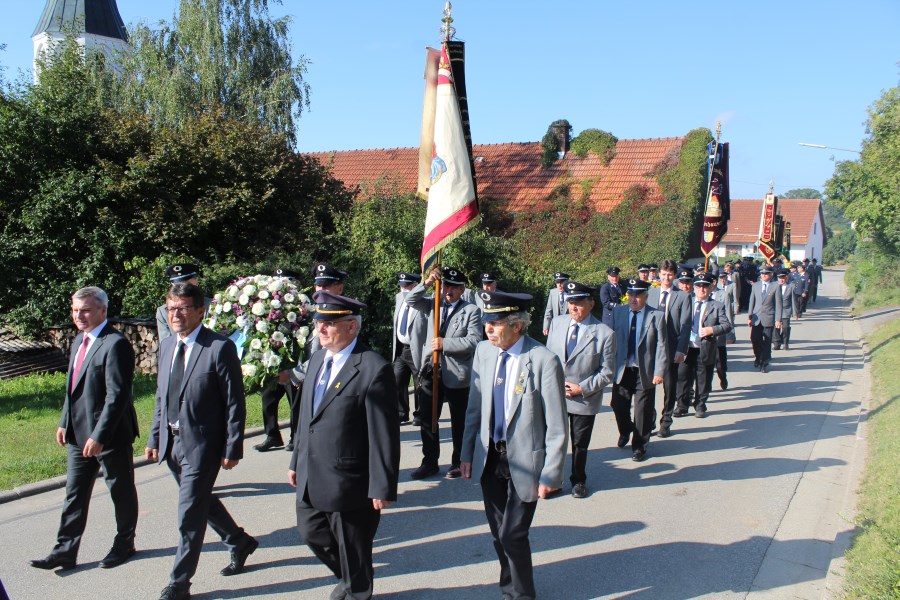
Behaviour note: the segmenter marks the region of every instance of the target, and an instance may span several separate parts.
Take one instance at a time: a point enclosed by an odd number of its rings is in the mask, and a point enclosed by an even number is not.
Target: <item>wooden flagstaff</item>
[[[712,176],[715,166],[715,157],[717,156],[721,133],[721,122],[717,120],[716,127],[716,134],[715,143],[713,147],[713,151],[711,155],[712,159],[708,166],[708,182],[704,209],[702,214],[704,219],[709,205],[711,187],[712,185]],[[709,255],[705,254],[704,272],[708,272],[709,268]],[[701,235],[702,237],[704,227],[701,227]]]
[[[440,367],[440,352],[437,350],[433,350],[432,357],[432,424],[431,422],[432,433],[438,433],[438,419]],[[440,338],[441,320],[441,303],[442,305],[441,292],[442,282],[439,275],[434,284],[434,305],[433,309],[434,313],[434,339]],[[434,269],[440,270],[442,261],[442,250],[438,250]]]

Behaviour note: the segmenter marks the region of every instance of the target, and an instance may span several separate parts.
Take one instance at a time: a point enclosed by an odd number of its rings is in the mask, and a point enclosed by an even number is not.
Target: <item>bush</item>
[[[832,236],[827,242],[823,252],[823,265],[834,265],[844,263],[849,256],[853,253],[856,248],[857,238],[855,231],[848,229]]]

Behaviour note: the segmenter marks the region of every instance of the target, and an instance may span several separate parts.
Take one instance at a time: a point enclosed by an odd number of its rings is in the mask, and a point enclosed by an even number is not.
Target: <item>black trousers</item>
[[[294,387],[293,383],[279,384],[273,380],[264,387],[261,393],[261,397],[263,424],[266,436],[273,439],[283,440],[278,423],[278,406],[282,397],[287,395],[290,409],[290,435],[292,440],[299,421],[299,403],[302,387]]]
[[[807,295],[801,295],[799,300],[800,310],[801,314],[805,313],[807,309],[807,305],[809,300],[809,294],[807,291]]]
[[[660,420],[660,427],[671,426],[673,419],[673,414],[678,398],[678,380],[680,364],[670,361],[663,382],[663,391],[664,391],[662,416]]]
[[[373,542],[380,520],[380,511],[374,509],[370,501],[362,509],[337,512],[326,512],[318,510],[310,504],[308,493],[304,492],[302,499],[298,496],[296,508],[298,528],[301,537],[310,549],[332,572],[343,584],[345,597],[357,600],[367,600],[372,597],[374,576],[373,559]]]
[[[510,476],[509,466],[506,453],[498,453],[491,444],[480,483],[483,493],[485,512],[493,539],[493,544],[500,563],[499,585],[503,594],[513,599],[530,600],[536,597],[533,574],[533,567],[529,536],[529,531],[536,509],[537,502],[523,502],[516,492]]]
[[[814,285],[811,285],[809,289],[809,299],[813,302],[815,302],[817,297],[817,290],[818,284]]]
[[[178,507],[178,526],[180,537],[169,582],[179,590],[189,589],[191,579],[196,571],[208,523],[231,551],[243,547],[253,539],[238,526],[213,490],[220,467],[219,462],[204,468],[189,464],[184,454],[180,436],[175,436],[170,452],[166,459],[168,467],[179,486]]]
[[[573,485],[586,482],[586,465],[588,450],[590,443],[595,420],[595,415],[585,415],[569,414],[570,434],[572,446],[572,472],[570,477],[570,481]]]
[[[414,389],[418,388],[418,378],[409,345],[401,343],[397,340],[398,348],[400,349],[393,363],[393,370],[398,393],[398,403],[400,416],[410,416],[410,409],[408,387],[410,377],[414,378]],[[418,407],[416,402],[415,410],[418,415]]]
[[[113,544],[116,549],[125,550],[133,546],[138,516],[138,500],[134,481],[133,448],[131,444],[103,450],[98,457],[84,458],[82,447],[69,443],[68,447],[66,492],[57,539],[53,554],[57,556],[77,558],[82,536],[86,526],[93,487],[101,467],[114,506],[117,531]]]
[[[760,324],[752,325],[751,332],[751,343],[756,360],[763,363],[767,363],[771,361],[772,339],[774,327],[764,327]]]
[[[785,319],[782,323],[782,329],[773,329],[772,340],[773,344],[780,347],[782,346],[787,349],[789,346],[791,328],[789,324],[789,319]]]
[[[725,345],[718,346],[718,351],[716,363],[716,373],[721,384],[727,382],[727,346]]]
[[[678,365],[677,374],[676,392],[677,408],[682,409],[689,406],[693,403],[693,399],[696,373],[696,364],[690,362],[690,348],[689,348],[684,362]]]
[[[621,382],[613,385],[611,405],[615,416],[618,430],[621,435],[632,435],[632,450],[644,449],[650,438],[653,422],[653,413],[655,398],[656,386],[652,385],[647,389],[642,389],[638,369],[626,367]],[[633,419],[631,415],[633,403]]]
[[[692,403],[694,407],[701,407],[705,410],[711,387],[712,380],[715,368],[715,363],[707,364],[700,360],[700,348],[689,347],[687,357],[685,363],[692,372],[693,389],[694,393]],[[689,406],[689,396],[686,394],[679,398],[679,409],[687,410]]]
[[[451,466],[458,467],[460,463],[460,453],[465,424],[465,416],[468,403],[469,388],[448,388],[440,383],[440,388],[438,408],[438,419],[440,419],[444,403],[450,403],[452,446]],[[422,424],[420,429],[422,442],[423,454],[422,464],[438,466],[440,454],[440,432],[432,432],[432,382],[423,380],[421,388],[419,414]]]

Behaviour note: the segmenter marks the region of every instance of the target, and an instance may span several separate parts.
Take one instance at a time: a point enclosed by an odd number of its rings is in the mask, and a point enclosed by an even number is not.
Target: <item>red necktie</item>
[[[83,363],[90,341],[89,335],[84,334],[81,345],[77,356],[72,374],[70,393],[74,392],[77,380],[82,368]]]

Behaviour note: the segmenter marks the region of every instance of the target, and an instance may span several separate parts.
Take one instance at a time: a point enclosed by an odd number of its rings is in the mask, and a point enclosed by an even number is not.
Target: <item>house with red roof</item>
[[[824,215],[821,201],[817,199],[778,199],[777,213],[783,215],[785,222],[791,222],[791,243],[790,260],[799,260],[816,258],[821,262],[823,249],[826,239]],[[715,251],[715,256],[722,257],[733,254],[744,256],[757,253],[763,203],[763,199],[731,199],[730,216],[727,233]]]

